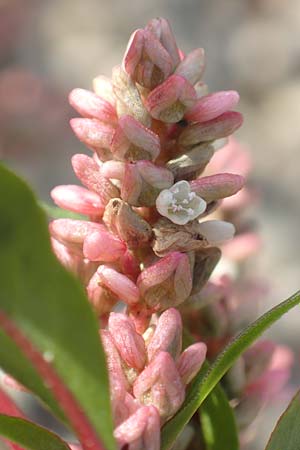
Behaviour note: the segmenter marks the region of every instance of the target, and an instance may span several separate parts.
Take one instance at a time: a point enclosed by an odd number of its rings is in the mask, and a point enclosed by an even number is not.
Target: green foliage
[[[27,185],[7,169],[0,165],[0,192],[5,194],[0,196],[0,308],[18,327],[40,352],[50,359],[57,373],[72,393],[86,415],[108,449],[114,449],[115,445],[112,435],[113,426],[111,416],[107,373],[104,354],[98,334],[98,324],[81,286],[57,261],[51,250],[46,220],[45,216]],[[58,407],[53,407],[54,401],[40,381],[36,383],[37,375],[31,365],[25,362],[18,352],[12,355],[14,344],[1,333],[0,338],[0,366],[6,369],[19,381],[30,388],[46,402],[53,412],[57,413]],[[20,364],[24,364],[21,371]]]
[[[265,450],[300,450],[300,391],[298,391],[294,398],[293,398],[285,412],[283,413],[271,435],[270,439],[267,446]]]
[[[199,412],[201,419],[202,432],[206,446],[206,450],[222,450],[226,449],[231,450],[239,450],[239,445],[238,436],[235,419],[234,412],[229,404],[228,399],[220,384],[217,384],[202,404]]]
[[[194,380],[183,405],[180,411],[164,426],[162,434],[162,449],[165,450],[170,448],[186,424],[195,413],[209,394],[228,370],[238,358],[265,330],[278,320],[281,316],[300,303],[300,293],[298,292],[290,298],[276,306],[262,316],[240,333],[222,352],[207,372],[201,371]]]
[[[11,441],[21,445],[24,449],[37,450],[47,449],[48,450],[69,450],[69,446],[63,442],[61,438],[55,434],[40,426],[23,419],[0,414],[0,434]]]

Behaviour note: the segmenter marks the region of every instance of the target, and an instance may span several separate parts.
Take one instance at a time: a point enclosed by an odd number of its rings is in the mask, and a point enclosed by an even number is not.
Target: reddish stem
[[[45,361],[43,357],[32,344],[17,327],[14,323],[4,312],[0,312],[0,325],[9,337],[15,342],[35,368],[47,386],[51,391],[67,417],[82,446],[83,450],[106,450],[101,442],[92,426],[74,396],[64,384],[53,368],[50,363]]]

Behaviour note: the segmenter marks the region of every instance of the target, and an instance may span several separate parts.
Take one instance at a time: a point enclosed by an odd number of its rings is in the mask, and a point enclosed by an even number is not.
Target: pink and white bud
[[[120,66],[116,66],[113,70],[112,75],[114,92],[117,98],[117,106],[118,116],[120,117],[125,114],[126,115],[130,115],[146,127],[150,127],[151,123],[151,118],[143,103],[140,93],[130,75],[127,74]]]
[[[152,236],[152,230],[149,224],[127,204],[127,203],[120,199],[112,199],[108,204],[105,209],[103,220],[109,230],[113,233],[118,235],[121,240],[125,241],[129,248],[133,248],[140,247],[147,244],[150,240]]]
[[[62,265],[66,268],[72,272],[76,272],[77,266],[78,266],[78,262],[81,257],[77,254],[73,252],[66,246],[57,240],[55,238],[51,237],[51,243],[52,249],[57,258]]]
[[[163,83],[157,86],[148,96],[146,100],[146,107],[153,118],[169,123],[176,123],[182,119],[187,108],[192,107],[196,100],[196,93],[192,85],[183,77],[176,75],[172,75]]]
[[[111,311],[117,302],[119,298],[113,292],[102,283],[102,280],[96,271],[89,281],[87,288],[87,292],[88,298],[90,302],[93,306],[97,314],[100,316],[111,312]]]
[[[181,134],[179,138],[179,144],[186,147],[198,144],[202,142],[210,141],[221,138],[226,137],[230,135],[240,127],[243,121],[243,116],[239,113],[230,111],[225,113],[214,119],[210,120],[206,122],[193,124],[186,127]]]
[[[190,179],[197,175],[197,176],[202,173],[214,154],[214,149],[212,145],[207,143],[196,146],[188,152],[182,154],[177,158],[171,160],[165,165],[174,175],[176,181],[183,179]]]
[[[77,154],[72,157],[72,163],[73,169],[76,175],[84,186],[85,186],[90,190],[98,194],[100,198],[103,205],[107,204],[111,198],[119,197],[120,194],[118,188],[103,176],[100,169],[99,165],[91,158],[86,155],[82,154]]]
[[[201,222],[198,227],[199,231],[204,237],[211,245],[219,245],[226,241],[227,241],[233,238],[235,231],[234,225],[230,223],[225,221],[215,220],[208,220],[210,221]]]
[[[135,331],[135,327],[131,319],[124,314],[112,312],[109,317],[108,328],[121,357],[128,367],[136,369],[137,371],[141,371],[144,367],[146,362],[146,352],[145,343],[143,337]]]
[[[86,237],[83,244],[83,253],[85,257],[92,261],[97,261],[110,262],[118,260],[126,250],[126,244],[117,237],[106,231],[102,230],[93,232]]]
[[[192,288],[192,272],[187,254],[176,252],[171,252],[154,264],[144,269],[138,278],[137,285],[143,298],[148,306],[157,310],[163,310],[181,303],[189,296]]]
[[[158,136],[152,131],[144,126],[130,115],[123,115],[119,120],[119,126],[115,132],[111,144],[111,150],[115,157],[122,160],[125,159],[135,161],[141,159],[156,159],[160,152],[160,141]]]
[[[180,57],[179,52],[174,35],[173,34],[171,27],[169,23],[166,19],[160,17],[150,20],[147,25],[146,29],[153,33],[160,41],[163,46],[167,51],[173,63],[173,66],[176,67],[180,61]]]
[[[96,94],[108,102],[112,105],[115,106],[116,99],[114,94],[113,87],[112,83],[110,79],[102,75],[97,76],[93,81],[93,87]]]
[[[155,406],[159,412],[162,422],[164,422],[171,418],[178,410],[184,401],[185,395],[185,389],[180,377],[174,361],[170,354],[166,352],[160,352],[150,363],[137,378],[133,386],[133,391],[134,395],[142,404]]]
[[[132,34],[130,38],[123,58],[122,67],[130,76],[134,77],[135,72],[140,61],[141,60],[144,46],[144,30],[140,29],[136,29]]]
[[[51,192],[51,196],[53,200],[59,207],[78,213],[85,215],[94,216],[98,217],[103,215],[104,210],[104,206],[98,194],[80,186],[74,185],[62,185],[54,188]]]
[[[208,203],[231,196],[235,194],[243,187],[245,182],[244,178],[238,175],[226,173],[218,174],[199,178],[190,182],[190,186],[192,191],[202,198]]]
[[[176,360],[179,356],[181,351],[182,345],[182,322],[180,314],[175,308],[170,308],[161,314],[159,318],[157,326],[153,335],[147,347],[148,359],[151,362],[156,355],[162,351],[167,352]]]
[[[112,407],[114,422],[117,425],[124,420],[124,416],[126,416],[126,408],[124,408],[124,405],[127,394],[127,389],[129,389],[129,384],[123,371],[121,359],[113,341],[112,337],[109,331],[103,329],[100,333],[102,343],[106,357],[107,367],[109,377],[110,387],[110,396]]]
[[[198,99],[194,106],[187,111],[185,115],[185,119],[189,121],[196,122],[204,122],[209,121],[216,118],[227,111],[231,110],[238,104],[239,100],[239,94],[235,91],[222,91],[218,92],[212,93]]]
[[[72,107],[84,117],[93,119],[97,119],[102,122],[113,123],[117,123],[117,117],[115,109],[110,103],[92,92],[84,89],[73,89],[69,95],[69,102]]]
[[[171,188],[162,190],[156,200],[156,206],[158,211],[162,216],[166,217],[174,223],[180,225],[184,225],[200,216],[206,209],[207,205],[205,200],[191,191],[190,185],[187,181],[183,180],[174,184]]]
[[[206,357],[207,348],[205,344],[201,342],[198,342],[188,347],[180,356],[177,362],[177,368],[180,376],[182,380],[185,385],[189,384],[190,382],[196,375],[199,371]]]
[[[140,266],[139,261],[129,249],[126,249],[124,253],[120,256],[118,263],[119,266],[122,273],[127,276],[135,282],[140,273]]]
[[[203,48],[198,48],[189,53],[180,63],[176,69],[174,74],[185,78],[191,85],[195,85],[201,78],[203,74],[205,67],[205,54]]]
[[[139,291],[137,287],[129,278],[122,274],[118,272],[114,269],[104,265],[100,265],[97,270],[101,284],[111,291],[117,296],[119,300],[123,301],[129,305],[137,304],[139,300]]]
[[[114,431],[114,436],[117,442],[119,450],[125,448],[129,450],[160,450],[160,418],[157,409],[153,406],[145,406],[140,408],[125,421],[118,426]]]
[[[83,221],[84,220],[62,219],[58,219],[53,221],[49,224],[49,228],[51,236],[58,241],[65,245],[73,251],[82,256],[82,249],[83,243],[87,235],[95,231],[104,231],[105,227],[102,225],[95,222]]]
[[[101,152],[104,149],[109,151],[112,139],[112,138],[115,131],[114,127],[109,124],[101,122],[96,119],[75,118],[70,120],[70,124],[75,134],[79,140],[85,144],[94,151],[99,152],[99,157],[103,156]]]

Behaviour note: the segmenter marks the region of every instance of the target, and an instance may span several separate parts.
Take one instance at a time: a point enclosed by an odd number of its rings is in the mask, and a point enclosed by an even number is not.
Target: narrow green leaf
[[[265,450],[300,450],[300,392],[299,390],[290,403],[288,407],[282,415],[277,423],[277,424],[271,435],[270,439]]]
[[[43,202],[39,202],[39,206],[43,209],[47,216],[51,219],[55,219],[66,218],[82,220],[87,220],[87,217],[83,215],[66,210],[55,206],[50,205],[47,203]]]
[[[51,250],[46,218],[30,190],[25,183],[7,169],[0,165],[0,191],[6,195],[0,195],[0,309],[6,313],[40,352],[51,361],[54,368],[81,406],[84,412],[108,449],[116,449],[112,434],[113,428],[111,415],[107,373],[104,354],[99,337],[97,320],[79,283],[57,261]],[[13,368],[14,364],[5,351],[1,352],[0,366]],[[27,386],[34,383],[24,379],[29,376],[28,368],[20,379],[20,371],[10,373]],[[0,334],[0,346],[4,344],[2,336]],[[40,394],[42,389],[38,391],[34,390],[35,394]],[[47,402],[50,407],[54,406]]]
[[[238,450],[239,446],[238,433],[234,413],[230,405],[227,397],[221,385],[218,383],[208,396],[199,409],[199,415],[201,419],[202,433],[207,450],[222,450],[226,449],[231,450]],[[183,349],[194,343],[194,340],[191,334],[184,327],[183,332]],[[209,368],[209,363],[205,361],[201,369],[201,373],[206,373]]]
[[[219,383],[215,387],[202,404],[199,412],[201,419],[202,431],[207,450],[239,450],[239,441],[234,413],[229,403],[226,395]]]
[[[23,419],[0,414],[0,434],[4,437],[18,444],[27,449],[34,450],[70,450],[70,448],[60,437],[46,429],[29,421]]]
[[[162,450],[169,449],[186,424],[194,414],[212,390],[237,359],[262,333],[291,309],[300,303],[300,293],[298,292],[290,298],[276,306],[262,316],[244,330],[229,344],[225,348],[210,368],[205,374],[201,371],[192,384],[185,401],[179,412],[164,426],[162,434]]]

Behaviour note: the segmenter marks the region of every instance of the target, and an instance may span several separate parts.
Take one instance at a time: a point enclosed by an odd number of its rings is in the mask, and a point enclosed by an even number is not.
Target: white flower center
[[[176,183],[169,189],[162,190],[156,200],[157,211],[162,215],[166,217],[174,223],[181,225],[183,225],[196,218],[206,210],[206,202],[201,197],[197,196],[195,192],[191,192],[189,183],[183,180]]]

